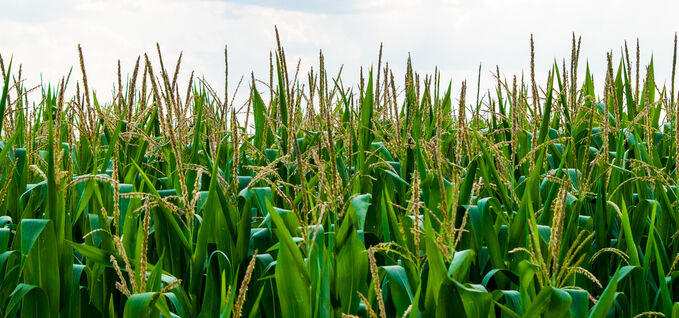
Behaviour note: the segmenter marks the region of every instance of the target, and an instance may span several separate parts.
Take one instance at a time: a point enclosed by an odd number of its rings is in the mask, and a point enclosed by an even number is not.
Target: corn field
[[[288,63],[280,43],[271,55],[269,79],[245,78],[238,86],[247,103],[234,106],[235,93],[219,96],[208,83],[191,74],[189,83],[178,84],[182,56],[168,72],[158,45],[158,66],[142,55],[129,75],[119,73],[113,94],[102,99],[87,84],[86,57],[78,46],[79,66],[59,82],[31,87],[22,77],[21,67],[0,58],[2,74],[0,108],[0,312],[5,317],[600,317],[679,316],[679,242],[677,93],[674,86],[675,60],[662,74],[672,74],[671,88],[655,83],[653,60],[646,64],[625,45],[618,54],[607,53],[605,79],[596,85],[588,67],[579,64],[580,40],[573,36],[570,62],[554,63],[544,80],[537,79],[532,61],[529,76],[504,77],[498,68],[494,70],[497,86],[473,97],[466,85],[442,81],[439,73],[419,75],[408,60],[405,75],[397,78],[381,58],[374,68],[360,70],[360,82],[349,87],[325,70],[323,54],[308,75]]]

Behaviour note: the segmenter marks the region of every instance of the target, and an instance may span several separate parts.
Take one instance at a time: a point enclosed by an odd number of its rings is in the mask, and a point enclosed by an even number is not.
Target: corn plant
[[[625,45],[619,56],[608,53],[604,81],[597,87],[588,66],[579,74],[580,40],[574,37],[570,65],[553,63],[545,82],[536,79],[531,37],[531,75],[528,83],[495,70],[497,87],[468,99],[466,81],[459,86],[442,82],[440,74],[420,75],[408,63],[403,81],[397,81],[391,69],[380,62],[374,68],[362,69],[359,85],[345,87],[340,75],[329,76],[322,53],[316,68],[305,77],[289,68],[281,44],[271,53],[269,79],[246,79],[247,102],[241,108],[227,92],[219,97],[210,84],[193,76],[180,88],[181,56],[170,73],[157,47],[158,66],[144,54],[124,81],[119,67],[116,89],[104,99],[88,86],[84,55],[79,48],[79,69],[56,83],[28,87],[19,68],[0,59],[2,93],[0,97],[0,312],[5,317],[587,317],[679,316],[679,213],[677,209],[679,108],[674,85],[676,43],[670,88],[655,84],[653,59],[641,71],[638,43],[634,60]]]

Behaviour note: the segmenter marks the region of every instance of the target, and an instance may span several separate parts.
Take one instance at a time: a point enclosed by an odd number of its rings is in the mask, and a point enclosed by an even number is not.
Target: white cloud
[[[268,79],[269,51],[275,48],[274,25],[278,25],[289,65],[295,65],[301,57],[303,70],[318,63],[318,50],[323,49],[329,70],[334,73],[344,64],[345,84],[357,83],[360,65],[367,67],[377,63],[379,42],[384,42],[384,57],[401,77],[408,54],[412,55],[415,69],[423,73],[431,73],[438,65],[444,81],[452,80],[456,88],[465,77],[474,87],[479,63],[484,63],[483,86],[491,86],[490,72],[497,64],[507,76],[529,69],[529,35],[534,32],[536,41],[536,66],[540,80],[554,61],[570,57],[570,32],[583,35],[582,66],[588,58],[597,79],[602,80],[605,64],[605,52],[612,49],[617,56],[624,39],[633,44],[636,37],[641,38],[643,63],[649,60],[652,50],[655,56],[656,78],[662,81],[671,74],[672,40],[677,25],[672,15],[679,5],[669,1],[640,2],[628,1],[587,1],[487,0],[479,1],[457,0],[429,0],[422,2],[400,0],[353,1],[346,3],[323,1],[314,6],[309,0],[293,6],[283,1],[261,0],[251,4],[240,1],[95,1],[73,0],[58,3],[50,1],[18,1],[0,0],[0,52],[5,57],[12,55],[22,64],[29,83],[38,84],[41,73],[47,81],[56,82],[73,66],[75,78],[79,78],[77,43],[83,44],[89,80],[100,95],[108,95],[115,80],[116,63],[119,58],[125,73],[130,73],[137,56],[147,52],[157,66],[155,42],[159,42],[163,50],[166,69],[172,70],[180,51],[184,51],[182,80],[194,69],[221,91],[223,86],[223,45],[229,44],[230,72],[230,88],[234,87],[240,76],[248,76],[252,70],[258,78]]]

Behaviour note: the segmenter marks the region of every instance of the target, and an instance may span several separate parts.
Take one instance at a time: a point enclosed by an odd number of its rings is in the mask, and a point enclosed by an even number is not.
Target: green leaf
[[[44,305],[49,304],[49,300],[45,292],[38,286],[21,283],[15,289],[10,296],[10,301],[5,312],[5,317],[15,317],[21,301],[21,317],[50,317],[49,306]]]
[[[266,206],[276,226],[276,233],[281,244],[276,262],[276,267],[275,276],[277,289],[283,315],[287,317],[311,317],[310,278],[301,253],[280,216],[272,206],[268,199],[266,199]]]
[[[0,95],[0,137],[1,139],[1,135],[3,126],[3,121],[5,117],[5,112],[7,101],[7,99],[9,84],[10,77],[11,67],[12,62],[10,61],[8,68],[6,72],[6,77],[4,78],[4,82],[2,90],[2,92]]]
[[[53,224],[50,220],[24,219],[21,223],[21,250],[25,258],[23,269],[24,284],[31,285],[40,287],[44,292],[49,302],[48,310],[51,316],[57,317],[59,315],[60,301],[60,279],[58,263],[57,242],[55,237]]]
[[[617,289],[617,285],[619,281],[619,275],[622,269],[618,269],[613,276],[599,298],[597,302],[591,310],[589,317],[592,318],[601,318],[606,317],[610,309],[614,302],[615,294]]]
[[[538,294],[533,300],[531,304],[527,309],[523,317],[525,318],[532,317],[567,317],[570,313],[570,306],[572,302],[571,296],[566,292],[562,290],[554,288],[550,286],[543,287]]]
[[[385,280],[388,284],[391,298],[397,312],[397,316],[402,317],[404,313],[413,302],[413,295],[411,291],[407,275],[405,269],[401,266],[393,265],[379,267],[385,272]]]

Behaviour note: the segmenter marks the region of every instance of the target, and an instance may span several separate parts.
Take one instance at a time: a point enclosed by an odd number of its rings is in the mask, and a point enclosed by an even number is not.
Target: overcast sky
[[[55,83],[74,66],[74,77],[79,78],[77,44],[82,43],[90,85],[101,95],[110,94],[116,78],[116,62],[120,59],[124,73],[131,73],[135,59],[145,52],[155,58],[155,43],[160,42],[167,69],[173,69],[179,51],[183,51],[182,81],[194,70],[222,92],[224,77],[223,47],[229,46],[230,88],[234,87],[242,75],[248,76],[252,71],[259,79],[268,79],[269,51],[275,48],[274,24],[278,26],[289,65],[294,65],[301,58],[303,70],[318,63],[318,51],[323,50],[329,72],[334,75],[343,63],[345,84],[356,84],[359,68],[377,64],[379,43],[384,42],[384,58],[397,72],[397,79],[401,79],[408,54],[412,55],[414,68],[421,73],[432,73],[437,65],[445,82],[452,80],[456,88],[466,78],[474,88],[479,64],[483,64],[482,83],[486,90],[492,81],[490,72],[498,64],[505,77],[529,70],[530,54],[529,37],[534,34],[536,45],[536,66],[540,82],[555,59],[570,58],[571,32],[582,36],[582,67],[588,59],[599,85],[604,76],[606,51],[613,50],[617,62],[625,39],[632,44],[640,38],[644,65],[654,55],[656,78],[661,83],[670,78],[673,37],[679,26],[677,1],[620,1],[450,0],[407,1],[403,0],[340,1],[322,0],[195,1],[183,0],[166,1],[100,0],[34,1],[0,0],[0,52],[7,61],[11,55],[15,61],[22,64],[28,84],[39,84],[41,74],[45,81]]]

